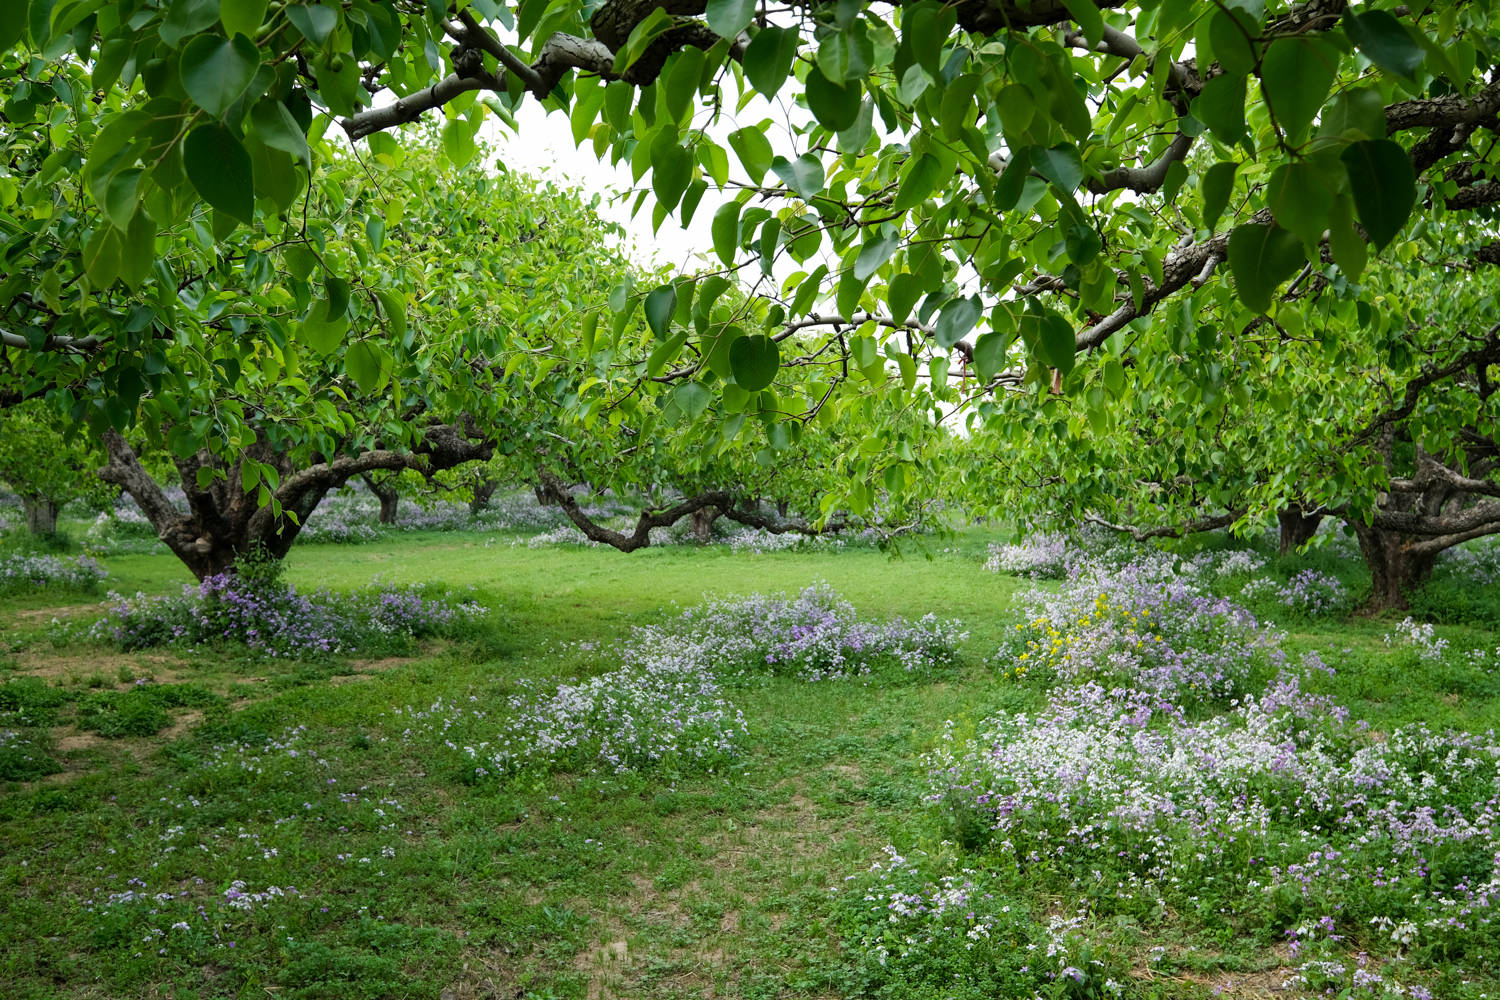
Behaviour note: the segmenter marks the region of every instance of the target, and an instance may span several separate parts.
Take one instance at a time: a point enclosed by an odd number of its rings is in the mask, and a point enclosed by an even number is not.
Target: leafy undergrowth
[[[1048,712],[1047,675],[1072,669],[1058,657],[1018,682],[994,652],[1045,636],[1011,599],[1025,583],[980,573],[973,552],[894,562],[879,554],[767,554],[747,563],[693,550],[635,556],[579,551],[486,550],[452,537],[316,552],[317,565],[291,567],[333,587],[359,586],[374,576],[477,587],[477,600],[498,611],[475,633],[417,658],[369,665],[234,660],[214,651],[126,661],[89,647],[14,651],[0,693],[0,730],[35,732],[62,773],[10,781],[0,792],[0,978],[7,996],[553,997],[1130,996],[1248,995],[1280,983],[1311,958],[1347,958],[1317,930],[1316,955],[1200,911],[1239,904],[1228,890],[1200,894],[1200,906],[1105,906],[1076,891],[1064,862],[1015,862],[922,803],[931,792],[923,756],[990,730],[988,720]],[[859,611],[832,632],[786,649],[820,656],[767,663],[762,647],[713,646],[717,691],[744,720],[730,749],[691,767],[672,754],[621,769],[600,765],[596,748],[477,779],[465,747],[593,689],[630,664],[628,649],[680,651],[702,594],[794,593],[823,578]],[[1417,720],[1482,729],[1496,712],[1490,668],[1460,655],[1485,633],[1440,630],[1455,646],[1431,664],[1388,623],[1288,620],[1298,630],[1276,647],[1293,666],[1314,651],[1341,669],[1309,677],[1307,692],[1339,700],[1383,734]],[[898,655],[832,671],[824,654],[901,616],[913,624],[930,611],[961,620],[972,636],[929,666],[909,671]],[[1207,678],[1157,669],[1158,686],[1215,684],[1184,711],[1198,727],[1281,667],[1269,648],[1246,643],[1254,655]],[[71,748],[84,722],[148,729],[160,710],[173,725],[153,735],[86,736],[122,753]],[[1497,983],[1476,974],[1403,980],[1445,996],[1495,995]],[[1205,646],[1194,634],[1132,624],[1113,606],[1104,609],[1122,643],[1133,629]],[[144,556],[110,566],[120,576],[173,583]],[[416,728],[406,711],[461,707],[461,721]],[[905,943],[901,916],[920,915],[921,948]],[[76,661],[59,675],[32,674],[56,654]],[[1402,693],[1431,675],[1440,686],[1404,705]]]

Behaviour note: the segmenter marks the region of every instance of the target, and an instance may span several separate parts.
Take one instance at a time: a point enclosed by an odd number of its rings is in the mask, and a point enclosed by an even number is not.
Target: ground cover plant
[[[1233,602],[1246,581],[1270,573],[1281,587],[1300,570],[1219,547],[1130,558],[1108,546],[1092,576],[1038,581],[982,570],[993,535],[963,532],[924,558],[855,550],[768,552],[747,560],[719,547],[673,547],[630,556],[589,548],[486,547],[487,532],[445,532],[305,549],[317,559],[287,567],[290,585],[348,593],[382,574],[392,586],[435,580],[494,610],[471,629],[398,660],[248,658],[221,645],[119,651],[88,642],[54,646],[45,620],[70,607],[1,610],[0,730],[24,734],[0,748],[0,891],[12,916],[0,933],[0,975],[10,996],[235,995],[259,989],[290,996],[750,997],[1249,996],[1291,980],[1286,995],[1479,997],[1497,988],[1481,901],[1492,873],[1493,728],[1500,720],[1495,633],[1470,626],[1305,615],[1276,601],[1262,615]],[[109,563],[116,585],[168,597],[179,588],[168,556],[119,555]],[[1033,641],[1043,648],[1020,677],[1013,668]]]

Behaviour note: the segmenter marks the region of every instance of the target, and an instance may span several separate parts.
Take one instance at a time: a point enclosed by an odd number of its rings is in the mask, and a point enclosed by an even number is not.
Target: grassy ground
[[[888,843],[939,850],[943,831],[921,807],[920,757],[945,724],[1037,703],[1037,691],[994,679],[983,662],[1012,618],[1020,580],[980,572],[979,535],[897,560],[872,551],[736,556],[718,550],[662,549],[637,553],[486,545],[484,537],[441,533],[354,547],[299,547],[288,575],[299,587],[363,585],[373,578],[469,587],[494,613],[481,635],[404,660],[318,664],[248,662],[225,656],[125,654],[48,642],[51,619],[89,611],[97,599],[38,594],[0,604],[0,680],[37,676],[53,691],[60,775],[0,786],[0,995],[13,998],[156,996],[399,997],[832,997],[862,995],[864,984],[831,923],[829,889],[870,866]],[[733,693],[751,725],[750,752],[728,772],[694,777],[577,774],[513,785],[475,784],[402,740],[391,708],[450,698],[498,702],[524,678],[572,677],[601,667],[567,644],[611,639],[714,594],[791,590],[824,579],[867,615],[958,616],[971,631],[960,668],[938,681],[885,687],[775,680]],[[1341,673],[1326,684],[1376,727],[1412,720],[1482,729],[1500,721],[1500,684],[1482,671],[1413,672],[1380,641],[1390,623],[1359,621],[1294,631],[1293,648],[1317,648]],[[1125,948],[1167,944],[1184,957],[1171,977],[1140,972],[1133,996],[1196,996],[1228,982],[1270,982],[1284,957],[1196,938],[1171,925],[1148,935],[1120,932]],[[146,677],[183,689],[170,727],[157,736],[108,738],[80,727],[90,699]],[[114,590],[168,592],[187,580],[170,556],[123,556],[108,561]],[[215,943],[204,940],[192,915],[230,891],[248,894]],[[139,904],[106,906],[107,896],[130,891],[153,897]],[[260,755],[267,737],[288,749]],[[1460,641],[1487,636],[1450,629]]]

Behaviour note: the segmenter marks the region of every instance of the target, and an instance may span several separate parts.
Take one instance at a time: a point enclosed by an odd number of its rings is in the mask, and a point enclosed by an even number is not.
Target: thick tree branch
[[[1091,514],[1085,514],[1084,519],[1092,523],[1123,534],[1128,534],[1138,542],[1158,538],[1180,538],[1190,534],[1221,529],[1230,525],[1243,516],[1244,511],[1237,511],[1189,521],[1175,525],[1166,525],[1149,528],[1113,523]]]

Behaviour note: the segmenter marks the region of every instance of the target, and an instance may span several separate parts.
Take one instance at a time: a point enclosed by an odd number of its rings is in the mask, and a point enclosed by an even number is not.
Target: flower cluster
[[[193,648],[222,643],[242,645],[255,655],[276,658],[315,658],[320,656],[402,651],[415,639],[457,634],[488,612],[480,606],[428,595],[423,589],[382,584],[345,594],[321,589],[304,595],[289,585],[252,583],[235,574],[225,573],[209,577],[196,586],[187,585],[178,596],[124,598],[112,592],[109,612],[88,628],[87,637],[130,650],[160,646]]]
[[[1383,637],[1386,646],[1403,646],[1414,651],[1422,662],[1434,663],[1442,660],[1446,654],[1449,646],[1449,640],[1439,637],[1432,623],[1419,623],[1409,616],[1395,626],[1393,631]]]
[[[58,588],[92,591],[110,574],[91,556],[66,557],[17,553],[0,557],[0,594],[27,592],[39,588]]]
[[[618,666],[584,681],[539,690],[528,684],[507,700],[497,725],[488,718],[491,707],[472,694],[467,703],[439,700],[424,708],[408,706],[394,710],[405,740],[439,744],[462,758],[465,772],[475,778],[550,770],[603,768],[616,772],[664,769],[704,770],[738,755],[747,731],[744,717],[725,695],[728,684],[768,672],[786,674],[810,681],[869,675],[881,668],[907,673],[925,672],[950,661],[964,635],[958,623],[929,617],[914,623],[865,621],[826,584],[810,587],[793,597],[756,595],[705,602],[662,626],[638,626],[625,639],[604,650],[577,648],[578,653],[600,653]]]
[[[1017,543],[1003,544],[991,543],[988,547],[988,555],[983,567],[985,571],[1003,573],[1036,579],[1064,579],[1071,568],[1084,558],[1082,551],[1067,537],[1057,534],[1042,533],[1029,536]]]

